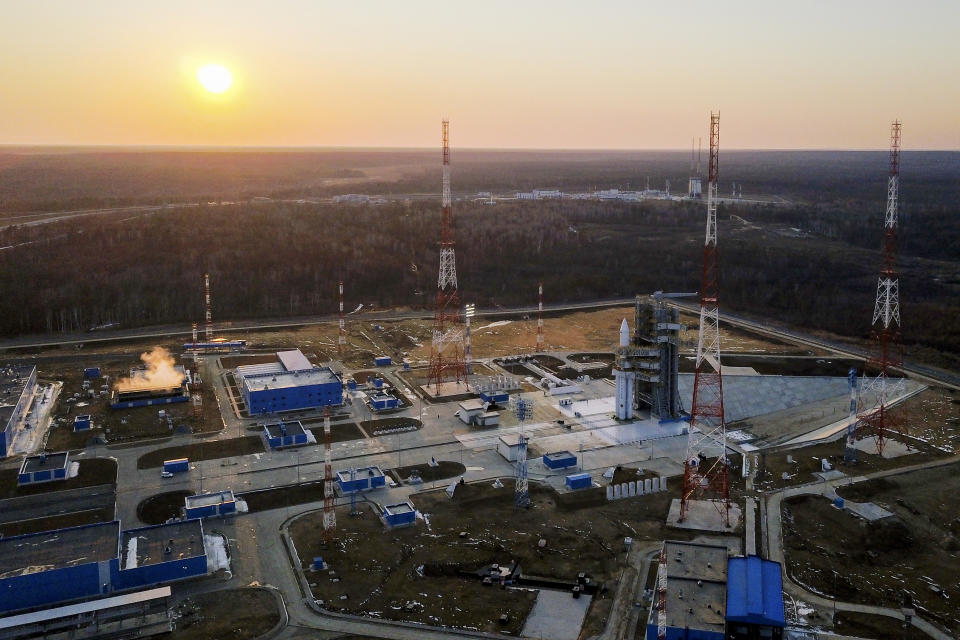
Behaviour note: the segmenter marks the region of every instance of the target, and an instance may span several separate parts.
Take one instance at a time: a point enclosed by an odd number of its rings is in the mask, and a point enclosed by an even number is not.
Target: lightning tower
[[[343,282],[342,280],[338,282],[339,290],[339,318],[338,322],[339,326],[338,347],[338,353],[342,358],[346,342],[346,336],[344,312],[344,291]]]
[[[711,113],[708,176],[707,211],[703,266],[700,295],[701,299],[700,319],[695,378],[683,478],[679,522],[684,520],[692,499],[712,499],[719,508],[726,527],[730,527],[730,506],[728,472],[720,355],[717,226],[719,115]],[[717,450],[717,458],[711,463],[705,462],[701,457],[707,449],[711,451]]]
[[[872,392],[875,398],[874,404],[858,415],[859,431],[875,438],[878,454],[882,454],[885,442],[891,432],[901,431],[905,424],[889,411],[889,400],[902,392],[903,378],[890,379],[892,371],[902,364],[900,336],[899,280],[896,268],[896,238],[898,222],[900,141],[901,135],[901,122],[897,120],[891,123],[888,183],[884,227],[884,260],[879,279],[872,323],[876,352],[867,363],[877,372],[876,377],[865,381],[863,391]]]
[[[667,563],[666,548],[664,544],[659,559],[657,595],[658,640],[666,640],[666,605],[667,583]]]
[[[527,446],[527,440],[521,431],[518,437],[517,457],[515,463],[515,506],[526,509],[530,503],[528,479]],[[528,418],[532,410],[532,402],[517,395],[514,401],[514,410],[522,429],[523,422]]]
[[[448,378],[453,378],[459,383],[466,380],[466,371],[463,346],[464,337],[457,284],[450,174],[449,123],[445,118],[442,122],[442,182],[440,263],[432,338],[431,360],[428,384],[434,385],[435,391],[439,391],[440,384]]]
[[[336,536],[336,520],[334,494],[334,482],[332,468],[331,430],[329,408],[324,411],[324,427],[325,449],[324,461],[325,465],[324,488],[323,531],[324,542],[331,542]]]
[[[538,352],[543,351],[545,347],[542,312],[543,312],[543,287],[542,282],[538,282],[538,307],[537,330],[537,339],[536,348]]]
[[[207,343],[211,342],[213,338],[213,331],[211,306],[210,283],[209,273],[205,274],[205,339]]]

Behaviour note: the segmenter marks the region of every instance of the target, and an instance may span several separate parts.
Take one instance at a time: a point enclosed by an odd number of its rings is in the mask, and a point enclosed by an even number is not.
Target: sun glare
[[[203,88],[212,93],[219,94],[223,93],[230,89],[233,83],[233,78],[231,72],[224,66],[217,64],[208,64],[199,68],[196,75],[198,81]]]

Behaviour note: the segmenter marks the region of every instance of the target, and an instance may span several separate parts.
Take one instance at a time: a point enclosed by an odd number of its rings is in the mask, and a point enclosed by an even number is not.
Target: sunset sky
[[[264,2],[33,0],[0,6],[0,144],[211,145],[431,147],[437,144],[439,118],[449,116],[454,147],[663,149],[689,147],[691,137],[705,134],[711,108],[722,113],[722,143],[725,148],[886,148],[889,120],[903,119],[905,149],[960,149],[960,2],[811,1],[801,2],[486,1],[481,2],[269,0]],[[197,82],[197,68],[212,63],[223,65],[233,74],[233,86],[219,95],[207,91]]]

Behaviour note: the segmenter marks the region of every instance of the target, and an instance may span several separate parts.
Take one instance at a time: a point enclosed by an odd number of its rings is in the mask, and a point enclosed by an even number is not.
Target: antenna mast
[[[338,354],[342,357],[345,348],[346,340],[344,309],[344,289],[343,282],[341,279],[338,284],[339,288],[339,318],[338,322],[339,326],[338,347]]]
[[[889,166],[886,207],[884,225],[884,261],[878,282],[875,306],[872,321],[873,333],[876,343],[876,353],[868,362],[879,374],[864,385],[864,391],[872,392],[876,398],[873,406],[859,416],[862,431],[875,437],[878,454],[882,454],[885,442],[891,432],[900,430],[907,425],[888,411],[889,399],[903,392],[903,377],[896,380],[889,379],[893,370],[902,364],[900,334],[899,277],[896,268],[898,211],[900,166],[901,121],[896,120],[891,124]]]
[[[706,228],[702,277],[700,319],[695,378],[684,470],[679,521],[684,521],[691,501],[700,498],[712,498],[720,510],[726,527],[730,526],[729,511],[730,507],[728,473],[720,353],[717,233],[718,162],[719,140],[719,114],[711,114]],[[704,451],[718,449],[716,460],[708,464]]]
[[[440,263],[432,338],[431,362],[428,382],[438,393],[441,384],[448,375],[459,383],[466,380],[466,368],[464,359],[462,318],[460,307],[457,282],[450,176],[449,122],[446,118],[442,122],[442,178]]]
[[[213,337],[212,317],[211,306],[210,283],[209,273],[208,272],[205,276],[205,338],[208,343],[212,341]]]
[[[542,351],[545,347],[542,312],[543,312],[543,287],[542,282],[538,282],[538,308],[537,331],[537,337],[536,348],[538,352]]]

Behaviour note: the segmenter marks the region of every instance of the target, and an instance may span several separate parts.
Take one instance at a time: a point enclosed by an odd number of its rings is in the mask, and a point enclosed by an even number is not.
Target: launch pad
[[[679,522],[681,504],[679,499],[673,499],[671,503],[666,522],[667,526],[671,528],[724,533],[733,533],[741,526],[742,510],[737,504],[731,501],[729,508],[729,527],[726,526],[722,501],[716,500],[689,500],[687,504],[687,513],[683,522]]]

